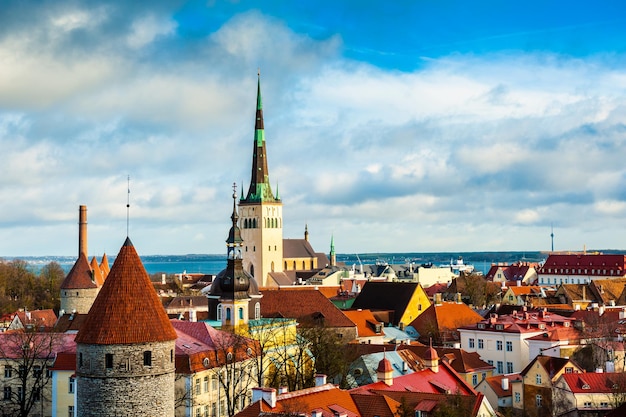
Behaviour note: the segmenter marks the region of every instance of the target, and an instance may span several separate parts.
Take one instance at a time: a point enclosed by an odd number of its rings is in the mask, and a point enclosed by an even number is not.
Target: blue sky
[[[626,206],[624,155],[626,148],[626,13],[621,2],[481,1],[332,2],[322,1],[191,1],[114,2],[110,1],[4,1],[0,6],[0,210],[0,256],[31,255],[71,255],[77,252],[77,206],[89,206],[89,254],[116,253],[126,234],[127,176],[131,178],[130,235],[140,254],[222,253],[229,226],[231,183],[249,185],[257,68],[261,73],[270,177],[283,199],[285,237],[300,238],[307,223],[315,249],[327,251],[332,234],[339,253],[422,251],[550,250],[550,225],[554,226],[556,250],[625,248]]]

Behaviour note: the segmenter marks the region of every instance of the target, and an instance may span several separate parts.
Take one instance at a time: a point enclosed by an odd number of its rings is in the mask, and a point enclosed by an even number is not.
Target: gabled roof
[[[439,332],[445,330],[455,330],[460,327],[475,324],[483,320],[483,317],[478,314],[464,303],[450,302],[444,302],[440,304],[432,304],[410,324],[423,336],[433,329],[434,324]]]
[[[85,255],[81,253],[70,271],[62,283],[60,289],[81,289],[98,288],[92,277],[92,271],[88,261]]]
[[[370,281],[365,284],[352,305],[352,309],[389,310],[395,311],[393,321],[395,325],[400,320],[419,285],[418,283],[388,282],[378,282]]]
[[[569,359],[565,358],[545,356],[538,356],[528,364],[520,373],[522,377],[526,376],[536,364],[539,364],[551,378],[560,372],[567,364],[572,363],[580,369],[576,364]]]
[[[57,321],[57,317],[52,309],[47,309],[43,310],[21,311],[16,312],[16,316],[22,326],[32,325],[37,327],[41,327],[52,328]]]
[[[615,278],[613,279],[609,279],[593,280],[589,285],[590,290],[594,293],[598,301],[605,305],[609,305],[613,300],[616,305],[624,305],[626,302],[626,296],[625,292],[626,284],[626,278]]]
[[[626,255],[620,254],[551,254],[545,262],[538,272],[542,274],[550,273],[551,274],[576,275],[579,269],[587,269],[589,273],[580,273],[584,275],[608,275],[612,269],[614,276],[623,276],[626,269]],[[598,271],[592,274],[592,270]],[[606,273],[600,272],[606,270]],[[552,270],[552,272],[547,271]]]
[[[493,376],[485,378],[484,383],[488,384],[497,397],[500,398],[512,396],[512,387],[510,382],[521,381],[523,380],[520,374],[510,374],[506,375],[501,375]],[[509,380],[508,390],[504,390],[502,387],[502,380],[506,378]]]
[[[623,390],[626,380],[623,373],[572,373],[568,374],[564,374],[560,377],[574,394],[580,394],[603,393],[607,394],[614,393],[618,389]]]
[[[493,281],[496,273],[500,270],[504,276],[504,281],[518,281],[523,279],[528,272],[531,267],[533,268],[539,264],[523,263],[516,263],[509,265],[491,265],[491,266],[488,272],[485,276],[487,280]]]
[[[283,258],[312,258],[316,257],[316,254],[308,240],[304,239],[292,239],[285,238],[283,241]]]
[[[0,333],[0,345],[3,358],[14,359],[19,359],[24,357],[23,348],[25,340],[29,342],[31,351],[37,359],[47,359],[54,358],[59,352],[68,351],[75,351],[74,334],[68,334],[48,332],[43,332],[25,333],[20,329],[15,331],[9,331]]]
[[[541,293],[541,288],[538,286],[528,286],[525,285],[521,286],[510,286],[507,291],[511,291],[515,296],[526,295],[537,295]]]
[[[383,394],[381,395],[359,394],[355,393],[351,395],[353,400],[357,406],[362,417],[395,417],[397,416],[396,412],[400,406],[401,403]]]
[[[462,374],[472,372],[485,371],[495,369],[495,367],[482,360],[477,352],[468,352],[462,349],[450,348],[443,348],[437,347],[435,349],[442,361],[446,361],[457,373]],[[402,345],[397,348],[402,349],[410,350],[417,354],[420,357],[424,357],[429,346],[419,346],[415,345]]]
[[[105,282],[91,308],[87,318],[76,337],[76,342],[86,344],[125,344],[168,341],[175,340],[177,336],[157,295],[146,271],[130,239],[126,239]]]
[[[384,324],[376,319],[372,314],[370,310],[344,310],[343,312],[357,327],[358,333],[358,337],[371,337],[384,335],[382,328]],[[380,326],[380,332],[375,331],[377,326]]]
[[[328,327],[356,327],[354,323],[326,297],[319,290],[311,289],[298,290],[300,291],[270,290],[261,291],[263,296],[260,301],[261,307],[261,316],[268,318],[294,318],[303,326],[311,325],[323,321],[324,325]]]
[[[314,410],[318,410],[322,411],[324,417],[334,416],[336,411],[338,413],[345,412],[347,417],[356,417],[361,415],[349,391],[340,389],[332,384],[325,384],[323,385],[292,392],[277,395],[275,407],[272,407],[263,400],[259,400],[235,415],[238,417],[252,417],[274,415],[282,415],[287,412],[292,412],[296,411],[308,414]]]
[[[408,391],[430,393],[457,393],[461,395],[476,395],[476,391],[462,378],[444,361],[439,362],[438,372],[433,372],[431,369],[427,368],[417,372],[407,374],[394,378],[392,386],[380,381],[352,389],[351,392],[356,393],[366,393],[370,391]]]
[[[203,322],[195,322],[172,320],[171,322],[177,333],[176,346],[176,372],[189,374],[210,368],[218,367],[226,364],[226,356],[229,352],[233,354],[236,361],[244,361],[257,356],[260,352],[257,342],[251,339],[239,336],[229,332],[218,330]]]
[[[80,330],[81,327],[87,318],[87,314],[73,313],[65,313],[63,316],[59,317],[57,321],[54,326],[54,331],[61,333],[75,333]]]

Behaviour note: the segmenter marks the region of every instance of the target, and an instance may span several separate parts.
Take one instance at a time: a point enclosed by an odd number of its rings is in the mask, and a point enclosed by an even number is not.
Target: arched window
[[[305,270],[306,269],[305,262],[304,260],[302,263],[302,269]]]
[[[288,270],[288,265],[286,260],[284,263],[284,269],[287,270]]]
[[[254,267],[251,263],[250,268],[250,274],[253,278],[254,276]]]
[[[257,220],[255,217],[252,221],[253,225],[252,224],[252,228],[257,228]]]
[[[230,321],[231,319],[231,309],[227,307],[226,310],[226,321]]]
[[[255,305],[255,319],[257,320],[261,318],[260,305],[260,304],[258,301]]]
[[[217,315],[216,320],[221,321],[222,319],[222,306],[220,303],[217,307]]]
[[[293,269],[296,270],[297,269],[296,262],[297,261],[293,261]]]
[[[274,263],[272,260],[271,265],[271,271],[274,272]]]
[[[244,318],[244,309],[241,307],[240,306],[238,310],[239,320],[243,320]]]

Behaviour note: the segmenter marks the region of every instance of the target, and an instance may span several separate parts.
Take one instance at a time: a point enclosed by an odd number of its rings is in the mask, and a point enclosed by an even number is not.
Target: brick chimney
[[[80,205],[79,208],[79,249],[78,253],[79,257],[82,252],[87,258],[88,256],[87,231],[87,207],[84,205]]]

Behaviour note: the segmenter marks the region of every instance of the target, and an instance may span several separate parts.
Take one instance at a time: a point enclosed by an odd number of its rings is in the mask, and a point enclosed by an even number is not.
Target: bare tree
[[[42,416],[44,409],[50,406],[51,374],[48,369],[53,363],[57,352],[62,349],[66,338],[72,336],[55,333],[43,333],[25,329],[0,334],[0,359],[4,364],[4,372],[5,384],[3,394],[3,415],[25,417],[39,408]]]

